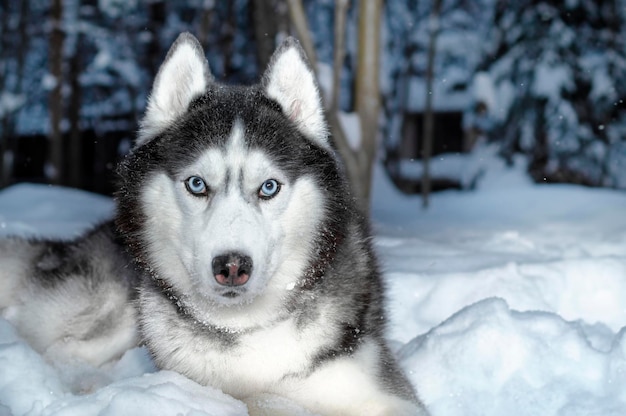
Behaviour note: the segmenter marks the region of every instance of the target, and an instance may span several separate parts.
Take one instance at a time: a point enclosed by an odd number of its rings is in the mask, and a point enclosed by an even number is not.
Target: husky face
[[[278,304],[284,304],[294,286],[308,284],[325,265],[308,260],[331,251],[342,231],[341,208],[348,193],[329,143],[318,91],[313,76],[297,43],[287,42],[277,50],[260,86],[250,87],[226,87],[212,81],[201,49],[194,38],[182,36],[172,48],[157,76],[136,146],[121,167],[122,186],[117,196],[120,212],[130,215],[118,218],[118,225],[139,262],[151,265],[149,272],[185,308],[201,319],[234,326],[229,317],[249,311],[259,318],[257,323],[270,318]],[[323,187],[329,179],[340,187]]]
[[[281,169],[265,152],[246,143],[246,126],[237,118],[232,125],[232,130],[222,146],[210,147],[171,173],[162,172],[148,181],[143,192],[141,204],[151,224],[143,235],[149,246],[150,263],[159,265],[159,275],[173,277],[170,283],[184,295],[191,296],[190,305],[202,305],[207,301],[221,305],[231,305],[247,302],[264,293],[273,297],[279,292],[295,285],[305,268],[308,254],[313,248],[309,241],[319,225],[325,197],[312,185],[313,179],[306,176],[295,176],[286,169]]]

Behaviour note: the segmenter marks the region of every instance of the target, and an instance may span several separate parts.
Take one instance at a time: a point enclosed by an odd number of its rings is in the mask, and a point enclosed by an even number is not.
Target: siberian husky
[[[0,243],[0,309],[38,351],[77,357],[99,366],[143,342],[160,368],[176,371],[204,385],[210,385],[247,402],[252,413],[278,414],[261,402],[266,395],[284,397],[319,415],[426,415],[426,411],[394,359],[383,337],[385,332],[384,287],[372,248],[367,223],[354,204],[342,166],[332,146],[315,77],[298,42],[290,37],[277,49],[259,85],[248,87],[221,85],[213,81],[201,45],[187,32],[175,41],[157,75],[134,148],[119,166],[116,221],[103,224],[73,242],[8,239]]]

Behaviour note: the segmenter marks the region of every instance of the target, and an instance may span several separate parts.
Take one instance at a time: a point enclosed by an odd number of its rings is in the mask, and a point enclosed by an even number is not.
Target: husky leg
[[[127,295],[128,289],[114,282],[102,282],[94,286],[84,280],[84,276],[68,276],[65,281],[52,288],[35,287],[31,284],[25,284],[17,294],[19,302],[8,307],[3,314],[6,319],[13,324],[34,349],[51,359],[60,361],[77,360],[85,361],[95,366],[99,366],[119,356],[128,349],[138,344],[138,336],[135,310]]]
[[[269,394],[259,394],[247,398],[243,400],[247,405],[250,416],[292,416],[296,414],[300,416],[314,416],[315,414],[309,412],[289,399],[280,396]]]
[[[101,227],[80,240],[66,243],[9,239],[0,241],[0,311],[3,317],[12,323],[33,348],[50,359],[65,361],[78,359],[97,366],[119,356],[138,343],[138,334],[134,307],[130,299],[132,295],[133,269],[125,261],[124,255],[114,243],[106,227]]]
[[[11,238],[0,239],[0,311],[15,305],[19,302],[19,293],[24,284],[29,273],[30,265],[39,252],[32,244],[24,240]]]
[[[323,415],[344,416],[428,416],[428,412],[417,398],[404,397],[392,388],[383,388],[387,383],[380,370],[380,366],[384,365],[379,359],[380,348],[373,342],[365,342],[354,355],[338,358],[324,364],[310,375],[303,379],[295,382],[290,386],[285,380],[285,395],[302,404],[308,409]]]

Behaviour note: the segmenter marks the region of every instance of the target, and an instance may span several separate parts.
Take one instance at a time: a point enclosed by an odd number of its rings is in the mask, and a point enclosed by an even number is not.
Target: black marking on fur
[[[300,287],[304,290],[311,290],[321,281],[325,274],[328,266],[334,259],[338,248],[344,238],[344,233],[342,233],[338,230],[334,231],[327,229],[322,232],[319,246],[316,248],[317,252],[314,260],[306,270],[303,277],[300,281]]]
[[[232,173],[230,169],[227,169],[225,176],[224,188],[225,192],[228,192],[232,178]]]
[[[107,222],[95,227],[80,238],[70,241],[59,241],[31,240],[31,244],[40,247],[40,254],[34,259],[33,266],[32,278],[37,279],[40,285],[45,288],[52,288],[68,279],[83,276],[87,283],[96,286],[102,280],[109,278],[108,273],[115,280],[123,281],[129,288],[129,297],[134,297],[134,288],[138,281],[137,273],[130,265],[131,261],[114,230],[113,222]],[[102,257],[94,260],[92,247],[100,249]],[[93,265],[98,260],[102,265],[97,268]],[[101,269],[104,264],[109,266],[109,270]]]
[[[238,189],[241,191],[239,192],[243,192],[244,186],[244,175],[243,168],[240,168],[238,174],[237,183]],[[245,199],[246,195],[244,195],[244,197]]]
[[[238,344],[238,333],[229,332],[226,328],[218,327],[207,323],[201,322],[193,316],[193,313],[186,308],[180,299],[180,295],[166,282],[157,276],[153,276],[152,280],[161,295],[167,299],[175,308],[178,317],[182,319],[185,324],[193,327],[196,334],[202,334],[215,341],[219,344],[221,348],[225,350]]]
[[[80,274],[89,274],[89,264],[86,259],[75,256],[71,244],[60,242],[50,242],[44,248],[42,253],[35,261],[35,275],[41,277],[41,283],[45,285],[53,285],[57,279],[62,279],[71,275]]]
[[[312,371],[325,362],[339,357],[354,354],[357,350],[365,337],[370,336],[368,325],[366,321],[367,310],[370,306],[371,296],[367,291],[358,296],[356,303],[360,306],[360,310],[356,312],[356,322],[345,322],[342,324],[341,335],[335,345],[318,353],[313,360],[313,365],[310,371]]]

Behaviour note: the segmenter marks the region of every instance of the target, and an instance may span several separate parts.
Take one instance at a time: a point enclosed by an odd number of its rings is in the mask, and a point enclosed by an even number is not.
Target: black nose
[[[229,286],[240,286],[246,284],[250,277],[253,265],[252,260],[249,256],[235,252],[234,252],[214,257],[212,261],[213,274],[216,280],[220,285]]]

